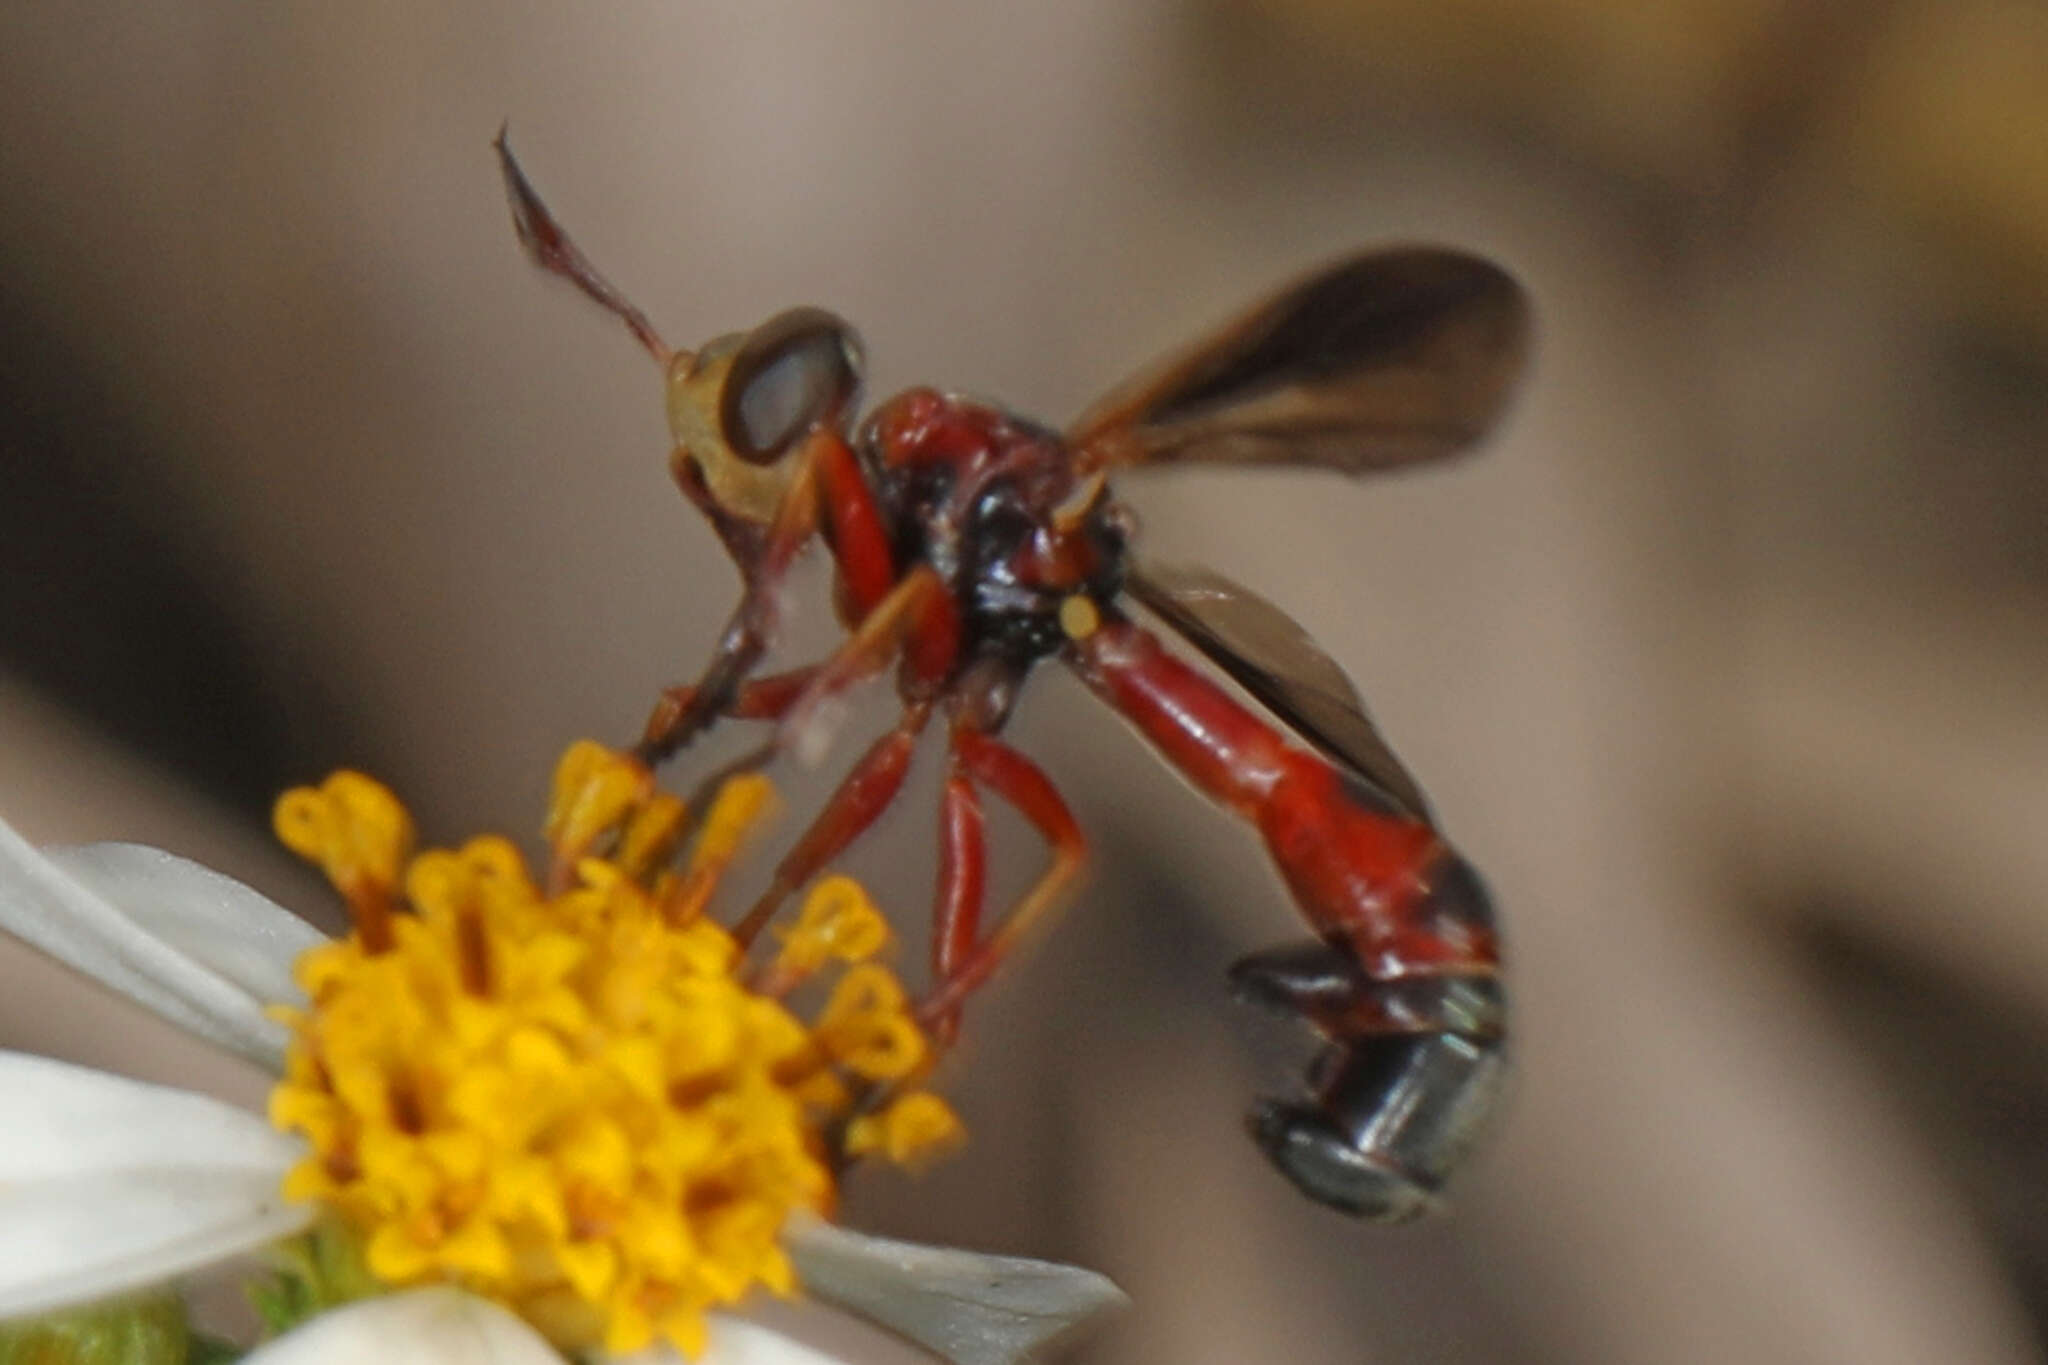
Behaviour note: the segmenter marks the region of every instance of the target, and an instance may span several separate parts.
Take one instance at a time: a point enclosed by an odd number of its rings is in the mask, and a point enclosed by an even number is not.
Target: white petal
[[[607,1357],[612,1365],[845,1365],[840,1357],[828,1355],[760,1324],[715,1313],[709,1316],[707,1350],[693,1361],[665,1345],[622,1357]]]
[[[302,1149],[248,1112],[196,1094],[145,1084],[25,1054],[0,1051],[0,1299],[0,1318],[42,1312],[155,1283],[296,1233],[310,1221],[311,1210],[283,1203],[278,1184]]]
[[[148,929],[264,1002],[298,1004],[304,997],[291,974],[297,956],[326,940],[325,934],[252,888],[191,860],[149,846],[127,843],[45,847],[42,851],[51,862]]]
[[[161,933],[33,847],[0,820],[0,927],[192,1032],[274,1071],[280,1065],[286,1030],[262,1013],[267,1000],[193,955],[184,944]],[[192,920],[207,913],[197,908],[189,875],[173,873],[167,898],[180,902],[171,918],[185,927],[182,937],[193,940]],[[148,898],[147,888],[133,877],[137,861],[127,858],[122,878],[124,897],[136,903]],[[247,902],[229,904],[223,914],[248,916]],[[77,860],[92,865],[102,861],[88,855]]]
[[[1108,1310],[1129,1302],[1108,1278],[1086,1269],[1026,1258],[995,1256],[868,1236],[810,1218],[792,1219],[784,1229],[784,1242],[806,1291],[899,1333],[959,1365],[1009,1365]]]
[[[452,1288],[428,1288],[366,1300],[325,1314],[244,1357],[242,1365],[561,1365],[564,1358],[507,1309]]]

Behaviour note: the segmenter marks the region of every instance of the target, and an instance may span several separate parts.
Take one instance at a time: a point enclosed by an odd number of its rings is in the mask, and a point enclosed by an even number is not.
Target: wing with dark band
[[[1524,367],[1529,329],[1527,298],[1514,278],[1486,260],[1442,248],[1404,247],[1357,255],[1299,281],[1214,334],[1114,390],[1077,419],[1068,436],[1086,466],[1193,461],[1313,465],[1355,474],[1404,466],[1452,454],[1480,438],[1501,414]]]
[[[1365,778],[1415,818],[1434,823],[1422,790],[1375,727],[1350,680],[1298,623],[1268,601],[1212,571],[1198,567],[1149,565],[1129,571],[1125,586],[1132,595],[1325,756]]]

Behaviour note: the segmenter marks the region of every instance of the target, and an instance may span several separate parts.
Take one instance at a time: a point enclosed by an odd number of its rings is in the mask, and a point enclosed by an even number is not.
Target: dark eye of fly
[[[735,355],[723,390],[720,419],[727,444],[741,457],[756,463],[768,463],[784,455],[800,438],[820,424],[836,420],[853,399],[861,383],[859,338],[845,322],[822,309],[800,308],[780,314],[749,334]]]

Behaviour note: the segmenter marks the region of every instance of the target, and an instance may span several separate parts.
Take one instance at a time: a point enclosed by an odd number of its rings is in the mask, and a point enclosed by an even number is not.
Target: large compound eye
[[[818,308],[797,308],[778,315],[749,333],[734,356],[720,396],[720,423],[726,443],[740,458],[761,465],[779,459],[796,441],[822,423],[835,420],[855,396],[860,384],[861,357],[858,337],[843,320]]]

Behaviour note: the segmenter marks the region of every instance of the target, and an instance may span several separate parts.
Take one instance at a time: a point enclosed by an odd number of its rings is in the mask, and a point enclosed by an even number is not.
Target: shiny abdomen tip
[[[1436,1192],[1388,1163],[1383,1156],[1363,1150],[1324,1114],[1309,1106],[1269,1100],[1259,1102],[1246,1117],[1249,1133],[1271,1161],[1305,1196],[1352,1216],[1383,1223],[1404,1223],[1432,1212],[1436,1205]]]

